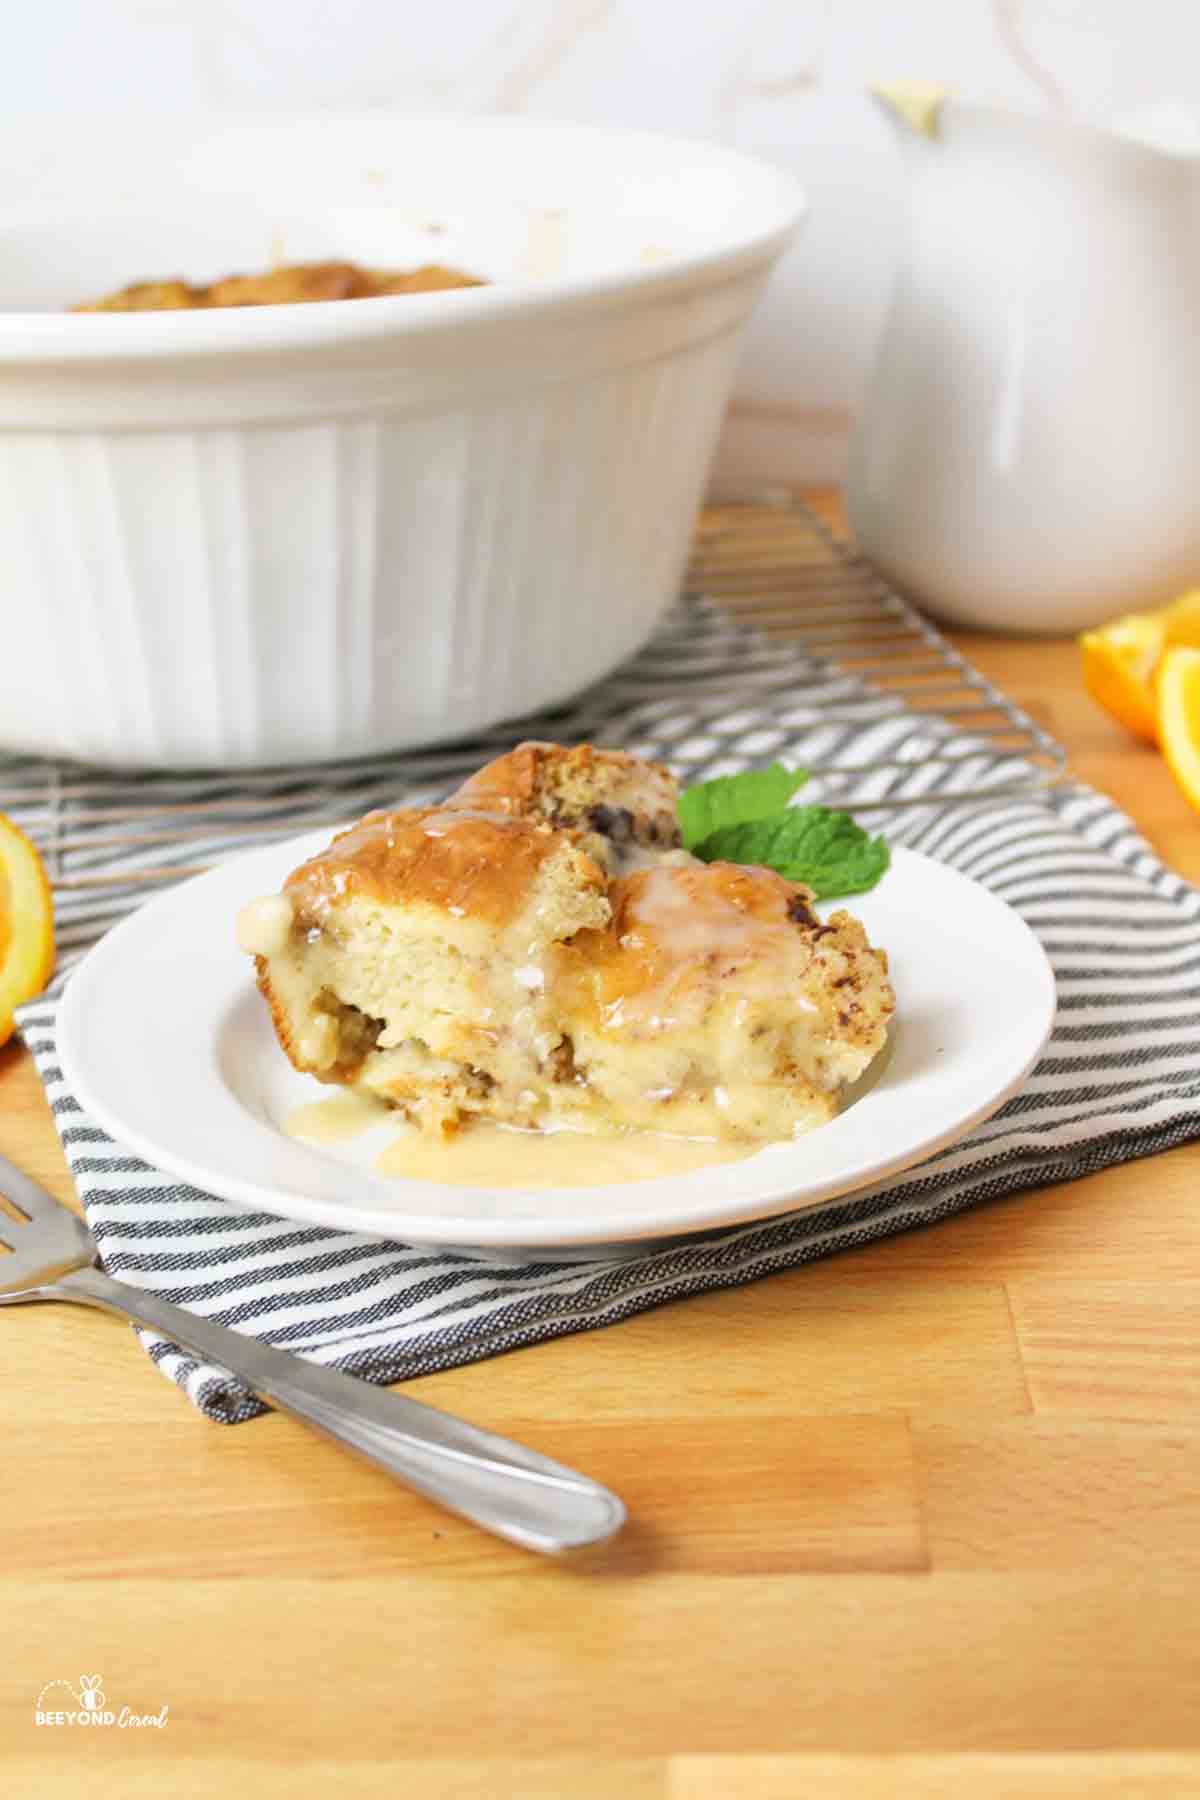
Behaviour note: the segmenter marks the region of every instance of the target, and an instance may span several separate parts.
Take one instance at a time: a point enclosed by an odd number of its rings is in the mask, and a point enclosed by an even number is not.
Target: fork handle
[[[625,1521],[625,1508],[617,1496],[592,1480],[531,1450],[409,1398],[298,1357],[182,1309],[153,1294],[114,1280],[97,1267],[84,1267],[65,1274],[43,1292],[122,1315],[165,1334],[195,1354],[232,1370],[261,1398],[312,1425],[442,1505],[526,1549],[549,1553],[582,1547],[611,1537]]]

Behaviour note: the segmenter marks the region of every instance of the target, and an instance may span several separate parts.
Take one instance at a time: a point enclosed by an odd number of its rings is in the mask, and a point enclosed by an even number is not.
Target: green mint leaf
[[[767,818],[721,826],[691,849],[702,860],[764,866],[809,887],[817,899],[860,893],[874,887],[889,865],[890,853],[882,837],[871,838],[847,813],[817,805],[788,808]]]
[[[770,767],[719,778],[685,789],[678,798],[678,814],[685,848],[693,850],[718,830],[772,817],[786,807],[792,796],[807,780],[807,771],[788,769],[778,762]]]

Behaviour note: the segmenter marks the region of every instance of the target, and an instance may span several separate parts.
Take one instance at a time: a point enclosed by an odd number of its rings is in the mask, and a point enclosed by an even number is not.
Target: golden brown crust
[[[754,956],[762,946],[762,931],[772,933],[794,924],[797,901],[802,904],[805,926],[818,923],[807,907],[812,895],[769,868],[718,862],[673,867],[665,876],[654,870],[640,870],[612,884],[613,934],[648,969],[653,961],[674,955],[678,941],[668,938],[669,924],[655,907],[653,895],[666,882],[678,907],[686,911],[694,932],[710,939],[714,946],[725,944],[743,959]]]
[[[75,312],[185,310],[323,302],[447,290],[487,284],[464,272],[434,264],[403,272],[370,269],[344,260],[288,265],[261,274],[228,276],[207,285],[192,285],[180,279],[137,282],[96,301],[73,306]]]
[[[741,986],[750,971],[764,979],[758,998],[767,999],[773,974],[795,992],[819,962],[838,960],[829,1023],[848,1045],[874,1030],[874,1022],[860,1015],[860,996],[866,984],[876,992],[885,1017],[895,1004],[886,981],[886,958],[871,948],[859,923],[841,911],[823,925],[810,910],[811,892],[766,868],[718,863],[641,870],[609,884],[612,919],[605,929],[580,932],[561,953],[573,966],[574,1005],[590,1010],[592,1027],[609,1031],[628,1025],[662,1027],[688,1015],[698,1019],[720,998],[725,983]],[[822,968],[818,999],[824,1002],[827,970]]]
[[[267,1002],[276,1034],[281,1047],[294,1067],[303,1074],[312,1072],[300,1054],[290,1013],[272,984],[268,958],[257,954],[254,959],[258,989]]]
[[[721,863],[639,871],[610,883],[609,895],[614,916],[606,930],[580,933],[571,948],[579,970],[591,971],[596,1004],[604,1017],[612,1018],[618,1008],[645,995],[670,990],[678,999],[684,990],[710,981],[715,958],[730,969],[772,954],[784,933],[790,938],[797,928],[788,910],[800,901],[806,922],[817,923],[807,908],[807,893],[771,870]]]
[[[564,848],[564,834],[527,820],[429,808],[369,814],[362,822],[337,836],[328,848],[290,874],[284,888],[302,916],[321,918],[347,896],[359,895],[390,905],[422,903],[462,916],[502,925],[521,911],[541,865]],[[605,883],[603,873],[581,854],[578,875],[586,885],[603,894]]]
[[[670,848],[680,844],[676,807],[678,788],[674,777],[664,765],[586,744],[570,748],[528,740],[471,776],[444,804],[450,808],[472,808],[545,821],[553,825],[582,828],[619,841]]]
[[[441,265],[429,264],[411,271],[391,273],[372,271],[375,295],[407,294],[434,291],[443,291],[489,285],[484,279]]]
[[[448,809],[489,811],[512,817],[526,817],[537,811],[536,800],[539,790],[539,778],[549,746],[527,740],[512,751],[486,765],[465,781],[443,803]]]
[[[74,306],[70,310],[74,312],[95,312],[104,311],[131,312],[181,310],[193,310],[208,303],[197,297],[201,291],[193,288],[179,278],[170,280],[138,282],[100,300]]]

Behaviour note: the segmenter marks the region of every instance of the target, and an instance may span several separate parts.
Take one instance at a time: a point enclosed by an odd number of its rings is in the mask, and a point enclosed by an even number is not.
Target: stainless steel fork
[[[164,1333],[198,1356],[230,1369],[263,1399],[312,1425],[444,1506],[528,1550],[555,1553],[603,1541],[617,1532],[626,1518],[624,1505],[616,1495],[583,1475],[523,1447],[411,1399],[302,1359],[179,1308],[155,1295],[112,1279],[97,1266],[97,1245],[85,1223],[1,1156],[0,1191],[21,1220],[0,1211],[0,1243],[12,1253],[0,1256],[0,1304],[62,1299],[112,1312]]]

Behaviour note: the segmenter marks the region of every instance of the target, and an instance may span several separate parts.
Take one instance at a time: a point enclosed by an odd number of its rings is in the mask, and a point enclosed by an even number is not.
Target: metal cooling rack
[[[985,679],[808,508],[789,494],[762,493],[709,506],[698,528],[685,591],[712,603],[691,617],[707,620],[705,650],[686,665],[692,624],[682,615],[636,663],[560,713],[507,725],[467,745],[300,769],[189,775],[124,775],[36,757],[0,757],[0,809],[13,815],[43,849],[56,888],[62,944],[83,943],[143,894],[197,871],[239,846],[351,817],[404,793],[406,799],[433,798],[522,735],[600,739],[618,689],[623,719],[697,693],[730,696],[731,678],[721,672],[722,620],[756,628],[766,638],[748,649],[741,631],[735,699],[782,696],[823,722],[829,675],[852,678],[891,713],[931,721],[919,795],[881,793],[880,778],[912,770],[912,760],[891,756],[811,765],[837,803],[876,813],[896,807],[977,804],[1033,795],[1055,781],[1065,768],[1063,749]],[[661,752],[695,773],[704,763],[682,746]],[[976,783],[981,746],[990,754],[990,775]]]
[[[769,636],[789,642],[814,659],[830,662],[882,694],[893,695],[910,714],[943,721],[1027,766],[1001,784],[948,786],[956,770],[977,763],[977,752],[953,741],[926,751],[924,764],[938,766],[947,778],[913,795],[892,795],[880,802],[845,785],[839,788],[837,804],[871,812],[935,803],[967,805],[1025,797],[1050,787],[1066,770],[1066,751],[952,647],[939,632],[891,588],[850,543],[835,536],[815,512],[786,491],[720,500],[706,509],[698,526],[686,585]],[[855,783],[912,765],[887,756],[873,761],[812,765],[812,775]]]

